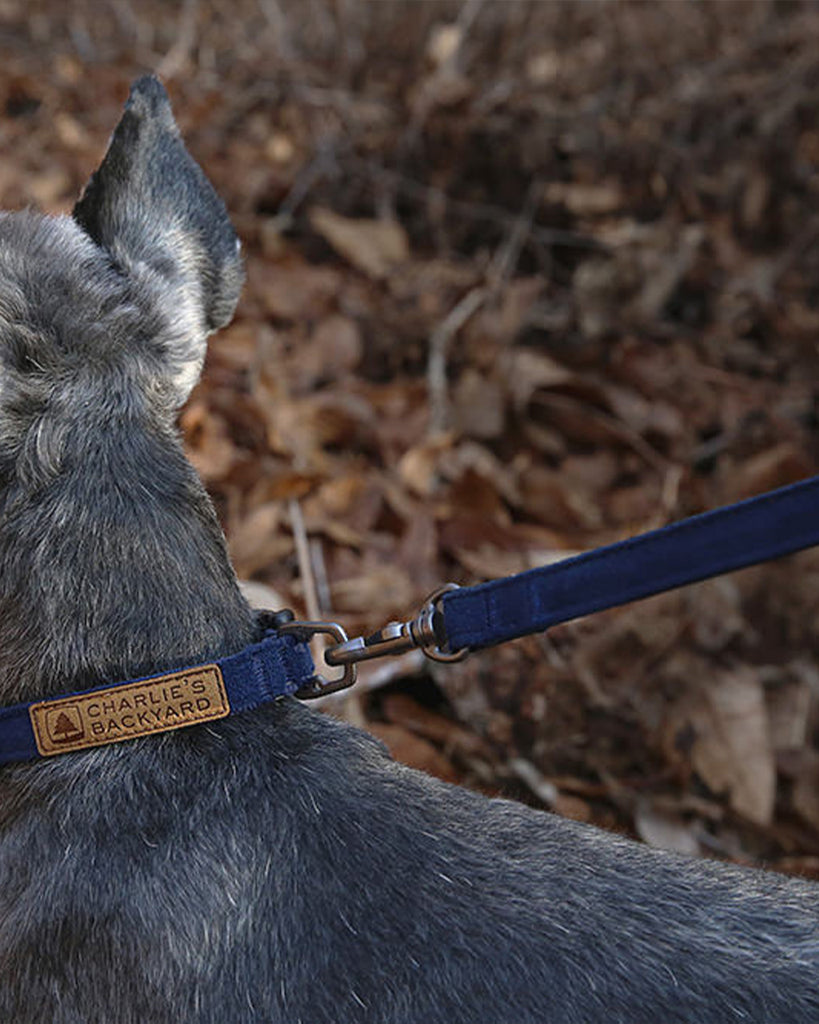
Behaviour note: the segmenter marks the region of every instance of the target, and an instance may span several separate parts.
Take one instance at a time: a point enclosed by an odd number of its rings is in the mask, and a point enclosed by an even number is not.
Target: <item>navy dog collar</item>
[[[231,656],[165,673],[0,709],[0,763],[35,759],[145,736],[213,720],[246,710],[315,685],[316,678],[309,648],[300,632],[271,631],[260,641]]]

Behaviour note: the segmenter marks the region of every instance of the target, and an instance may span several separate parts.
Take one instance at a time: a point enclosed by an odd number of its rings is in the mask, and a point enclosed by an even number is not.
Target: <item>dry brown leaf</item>
[[[431,323],[446,315],[458,298],[478,285],[482,276],[478,267],[469,262],[459,262],[432,255],[420,260],[412,260],[401,266],[400,273],[391,275],[386,283],[391,296],[401,303],[402,308],[409,305],[418,306]]]
[[[252,607],[256,609],[279,610],[285,607],[287,603],[283,597],[272,587],[257,581],[240,580],[239,584],[241,591]]]
[[[453,428],[463,435],[485,439],[497,438],[502,432],[505,424],[505,407],[503,390],[497,381],[468,367],[460,377],[453,391],[451,413]]]
[[[301,262],[281,263],[256,259],[248,262],[248,280],[253,293],[260,297],[267,312],[275,317],[296,322],[310,321],[327,312],[341,285],[342,277],[338,270],[327,266],[316,266]]]
[[[659,507],[656,483],[652,478],[647,481],[630,487],[615,487],[601,497],[601,507],[606,521],[623,529],[624,533],[635,534],[660,526],[665,525],[658,516]]]
[[[704,225],[693,224],[671,232],[662,251],[653,253],[649,259],[643,258],[643,283],[639,294],[632,305],[632,311],[641,320],[653,320],[661,314],[666,303],[692,266],[705,236]],[[663,239],[661,234],[657,242],[662,243]]]
[[[210,483],[224,479],[234,465],[237,455],[235,446],[231,440],[223,418],[210,411],[203,401],[193,401],[185,410],[180,419],[180,424],[185,435],[187,453],[196,470],[206,482]]]
[[[739,589],[734,578],[727,576],[705,581],[683,592],[690,607],[694,639],[701,649],[713,652],[719,651],[743,636],[750,637],[751,631],[742,612]]]
[[[794,782],[791,799],[794,810],[807,822],[819,831],[819,752],[812,750],[802,752],[797,776]]]
[[[334,607],[340,611],[372,614],[375,609],[379,619],[399,614],[412,605],[416,596],[414,587],[407,573],[396,565],[384,565],[365,568],[361,574],[333,581],[330,586]]]
[[[474,548],[454,548],[457,559],[472,576],[480,580],[493,579],[513,575],[534,567],[528,553],[521,551],[509,551],[490,545],[480,545]]]
[[[329,381],[347,378],[359,362],[362,354],[362,343],[358,328],[354,320],[337,314],[331,314],[321,320],[312,334],[306,338],[303,326],[279,330],[280,349],[286,350],[276,358],[276,374],[284,374],[290,383],[290,393],[309,395]]]
[[[726,793],[734,810],[757,824],[771,824],[776,786],[776,774],[764,693],[758,672],[749,667],[739,666],[733,669],[716,673],[708,680],[690,680],[691,689],[669,712],[668,723],[672,747],[690,742],[692,763],[698,774],[714,793]]]
[[[505,284],[499,297],[488,302],[470,319],[463,332],[466,354],[479,366],[483,368],[490,364],[495,354],[507,352],[528,321],[544,286],[543,278],[537,276],[514,279]]]
[[[507,386],[516,408],[522,409],[527,405],[535,391],[542,388],[550,388],[564,385],[573,379],[574,373],[546,354],[527,348],[512,348],[501,361],[501,367],[505,375]]]
[[[554,547],[540,546],[535,542],[532,547],[523,547],[518,550],[506,549],[489,544],[480,544],[475,548],[456,547],[453,552],[457,559],[470,574],[477,579],[484,580],[514,575],[535,568],[547,566],[580,553],[576,551],[558,550]],[[520,544],[526,544],[526,538],[521,533]]]
[[[436,571],[438,544],[437,524],[429,511],[422,510],[417,514],[408,520],[395,553],[396,562],[406,571],[416,586],[425,591],[429,592],[442,582]]]
[[[92,147],[93,143],[88,132],[81,122],[66,112],[57,112],[54,116],[54,127],[62,145],[69,149],[84,150]]]
[[[466,510],[471,514],[475,514],[505,525],[509,523],[510,517],[495,483],[490,479],[468,468],[453,484],[448,490],[445,502],[441,502],[437,509],[439,516],[446,517],[456,513],[457,508]]]
[[[527,414],[537,418],[538,425],[547,425],[556,431],[571,443],[598,447],[619,439],[627,429],[617,420],[589,404],[572,397],[543,390],[534,393]]]
[[[342,522],[330,520],[323,516],[313,519],[305,515],[305,524],[309,534],[315,534],[324,536],[334,544],[359,550],[367,548],[377,549],[379,537],[375,534],[363,534]]]
[[[488,757],[490,752],[484,740],[451,720],[425,707],[408,695],[401,693],[392,693],[384,696],[382,700],[382,710],[390,722],[403,725],[412,731],[442,746],[449,752],[456,753],[462,757]]]
[[[580,217],[592,217],[614,212],[624,204],[624,197],[619,185],[615,180],[593,184],[562,182],[550,182],[545,189],[545,197],[548,202],[565,205],[571,212]]]
[[[29,177],[26,181],[27,194],[42,208],[51,210],[57,208],[60,199],[70,192],[72,183],[69,176],[63,168],[55,166]]]
[[[695,856],[701,852],[700,845],[690,827],[680,818],[654,808],[649,804],[644,802],[639,804],[634,817],[635,828],[640,838],[650,846]]]
[[[316,524],[326,520],[341,521],[359,533],[365,534],[373,529],[383,506],[383,496],[380,486],[365,473],[342,473],[322,483],[303,505],[305,518]]]
[[[405,230],[397,221],[389,220],[353,219],[341,216],[326,208],[314,206],[310,212],[310,224],[339,254],[357,269],[377,280],[387,277],[391,271],[409,257],[409,243]]]
[[[245,518],[232,526],[228,536],[229,551],[237,572],[240,576],[249,577],[258,571],[276,564],[292,552],[293,548],[292,536],[278,532],[283,516],[283,507],[281,503],[269,503],[256,508]]]
[[[631,295],[639,284],[640,278],[639,269],[623,259],[617,260],[607,257],[595,256],[580,263],[574,273],[572,282],[574,305],[580,330],[587,339],[596,340],[613,331],[618,324],[626,298]]]
[[[327,446],[351,448],[361,444],[368,432],[373,416],[373,410],[367,402],[348,391],[331,391],[327,390],[295,400],[277,402],[269,411],[269,439],[271,447],[276,451],[294,453],[297,464],[308,465]]]
[[[429,742],[400,725],[370,721],[366,723],[366,730],[384,743],[395,760],[448,782],[459,782],[458,774],[449,760]]]
[[[588,455],[582,455],[572,454],[562,461],[560,467],[560,473],[572,484],[576,484],[591,493],[600,493],[605,491],[613,485],[621,470],[620,462],[610,450],[600,450]]]
[[[536,465],[521,474],[519,484],[523,509],[540,522],[555,528],[569,531],[578,530],[596,530],[602,526],[602,517],[598,498],[579,483],[565,479],[559,471]]]
[[[749,457],[736,464],[730,464],[724,461],[721,470],[725,483],[726,502],[731,502],[750,497],[792,483],[810,476],[815,470],[813,462],[803,448],[790,441],[787,441]]]
[[[772,669],[772,677],[767,680],[766,691],[771,733],[772,746],[777,753],[785,751],[800,750],[805,747],[809,736],[809,725],[812,707],[815,703],[811,685],[799,664],[791,666],[791,671],[779,669]],[[813,666],[803,667],[815,674]]]
[[[613,414],[638,433],[644,433],[652,422],[653,403],[649,401],[632,388],[619,385],[607,384],[603,390],[605,395],[606,404]],[[679,420],[675,419],[675,425],[679,433]],[[674,410],[670,415],[674,418]]]
[[[461,441],[458,445],[441,450],[438,466],[440,474],[443,478],[456,484],[468,478],[480,478],[500,497],[511,505],[520,506],[521,496],[518,488],[516,467],[511,467],[496,456],[490,448],[473,441]],[[472,497],[467,483],[466,492],[467,501],[471,503]],[[453,494],[453,502],[457,504],[457,499]],[[497,500],[491,503],[493,507],[497,504]]]
[[[439,540],[443,549],[452,553],[479,577],[507,575],[540,565],[550,564],[576,552],[568,550],[562,537],[553,531],[527,524],[516,524],[498,521],[469,508],[453,509],[439,520]],[[494,566],[499,571],[479,570],[479,565]],[[509,565],[508,571],[500,571],[503,565]]]
[[[259,325],[249,320],[237,320],[208,341],[208,359],[209,369],[215,361],[232,369],[243,370],[253,366],[259,359]]]
[[[270,460],[260,460],[261,465],[256,467],[261,469],[264,475],[258,478],[255,486],[250,493],[248,501],[249,507],[254,507],[269,501],[280,501],[292,498],[302,498],[313,490],[320,478],[315,474],[298,471],[291,468],[289,463],[284,464]]]
[[[328,377],[333,378],[352,370],[360,363],[363,349],[361,335],[356,322],[349,317],[333,314],[320,321],[313,334],[311,340],[318,356],[324,374]]]
[[[431,497],[440,486],[439,466],[441,454],[451,448],[455,440],[451,433],[438,434],[407,450],[399,461],[397,469],[402,482],[415,494],[424,497]]]
[[[591,822],[593,817],[592,810],[588,802],[577,796],[559,792],[551,806],[552,811],[562,816],[573,820],[587,823]]]

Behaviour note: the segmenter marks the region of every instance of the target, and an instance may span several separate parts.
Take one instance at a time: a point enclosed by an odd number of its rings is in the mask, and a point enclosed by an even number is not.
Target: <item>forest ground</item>
[[[245,247],[248,281],[234,324],[213,339],[204,378],[180,419],[188,449],[216,502],[238,572],[263,588],[261,599],[307,611],[306,578],[319,612],[358,633],[413,614],[429,591],[447,580],[466,584],[536,566],[817,473],[819,284],[819,8],[813,3],[409,2],[298,0],[72,3],[1,0],[0,16],[0,204],[66,213],[101,156],[133,76],[153,69],[165,78],[188,146],[223,196]],[[814,551],[565,625],[454,665],[434,666],[413,655],[368,671],[359,692],[327,708],[374,731],[398,757],[445,778],[639,836],[649,843],[819,876],[819,552]]]

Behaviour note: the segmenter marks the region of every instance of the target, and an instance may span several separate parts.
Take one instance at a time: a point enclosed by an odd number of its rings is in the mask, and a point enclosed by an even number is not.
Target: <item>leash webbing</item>
[[[475,649],[504,642],[572,619],[795,552],[819,544],[819,477],[815,477],[715,510],[549,565],[506,578],[448,591],[440,599],[439,639],[450,650]]]
[[[434,593],[414,620],[392,623],[368,637],[355,637],[328,650],[324,657],[329,664],[353,667],[358,662],[419,648],[433,660],[456,660],[471,651],[542,631],[566,621],[804,549],[819,544],[819,476],[663,527],[541,568],[469,587],[447,584]]]

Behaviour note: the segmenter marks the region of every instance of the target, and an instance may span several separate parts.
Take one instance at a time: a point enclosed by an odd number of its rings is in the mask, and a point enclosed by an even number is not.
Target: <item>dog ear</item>
[[[91,178],[73,212],[74,219],[97,244],[107,250],[117,267],[143,290],[147,290],[169,327],[161,341],[178,402],[184,401],[199,375],[204,357],[206,335],[227,323],[233,315],[244,277],[237,239],[223,203],[183,144],[166,91],[158,79],[148,75],[135,82],[102,164]]]

